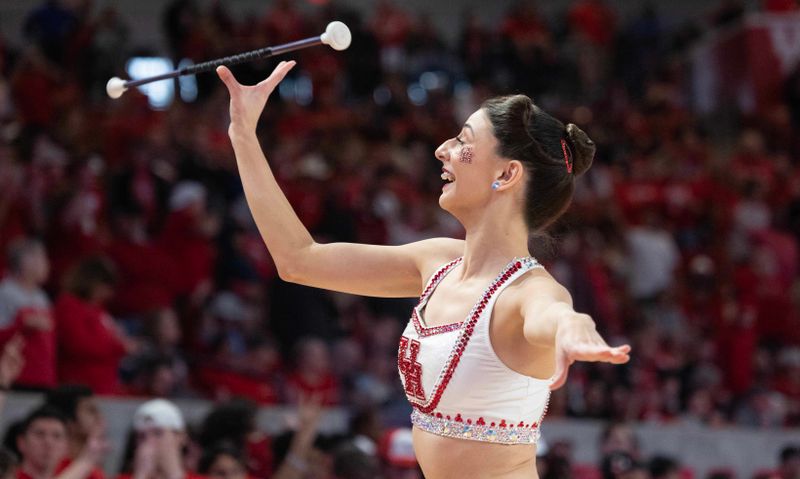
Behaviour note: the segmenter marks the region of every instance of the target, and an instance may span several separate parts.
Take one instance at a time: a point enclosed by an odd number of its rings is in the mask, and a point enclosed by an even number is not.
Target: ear
[[[524,165],[519,160],[508,160],[505,164],[496,179],[501,183],[497,191],[500,191],[512,188],[516,185],[522,182],[525,175]]]

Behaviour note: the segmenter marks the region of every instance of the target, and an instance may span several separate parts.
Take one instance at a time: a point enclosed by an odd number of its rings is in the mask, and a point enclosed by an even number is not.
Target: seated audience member
[[[380,442],[379,448],[380,456],[384,460],[387,479],[424,479],[419,467],[413,447],[412,440],[412,431],[407,428],[400,428],[388,431],[384,434]]]
[[[648,479],[649,475],[646,468],[629,454],[625,452],[612,452],[603,458],[601,469],[603,479]]]
[[[107,451],[107,445],[102,437],[98,435],[91,437],[79,455],[69,464],[64,462],[68,452],[67,421],[59,411],[49,406],[44,406],[33,411],[23,422],[16,439],[21,462],[16,475],[16,479],[88,479],[97,465],[104,457]]]
[[[680,471],[680,467],[677,461],[668,457],[662,456],[657,456],[650,459],[649,464],[648,463],[651,479],[680,479],[681,475]]]
[[[383,477],[380,473],[380,465],[376,456],[368,454],[351,442],[345,442],[337,447],[334,451],[333,458],[333,467],[336,479],[373,479],[377,477]]]
[[[66,418],[68,446],[67,456],[62,462],[61,467],[65,468],[73,462],[84,450],[91,437],[100,432],[104,427],[104,420],[92,390],[85,386],[75,385],[64,385],[48,392],[45,401],[46,405],[58,410]],[[104,479],[103,470],[96,466],[91,473],[88,479]]]
[[[26,359],[26,363],[15,384],[16,387],[26,389],[42,389],[56,386],[56,338],[50,303],[42,287],[49,275],[49,264],[45,248],[40,241],[32,239],[20,239],[11,244],[8,253],[8,274],[0,283],[0,343],[4,343],[19,332],[24,339],[23,355]]]
[[[259,430],[256,423],[257,407],[252,401],[241,399],[234,399],[215,408],[208,414],[203,422],[199,437],[200,446],[205,450],[209,450],[222,443],[231,446],[242,455],[247,473],[255,478],[270,477],[273,471],[273,462],[272,445],[269,437]]]
[[[780,464],[779,469],[780,479],[800,479],[800,445],[791,445],[783,448],[780,454]]]
[[[118,370],[120,361],[126,354],[134,349],[134,344],[115,323],[105,308],[107,303],[113,295],[116,278],[113,265],[106,258],[92,257],[79,262],[71,271],[66,282],[65,292],[60,295],[54,307],[54,313],[58,330],[58,365],[59,381],[63,384],[84,384],[99,395],[118,395],[122,393]]]
[[[247,471],[245,458],[239,449],[230,444],[223,443],[218,445],[208,448],[200,460],[198,470],[199,474],[212,479],[249,479]],[[269,477],[267,476],[254,476],[257,477]]]
[[[192,391],[189,385],[189,368],[180,346],[183,335],[177,315],[172,308],[165,307],[149,312],[144,318],[144,335],[140,338],[141,342],[136,355],[132,356],[127,359],[130,392],[140,395],[161,397],[192,396]]]
[[[189,442],[184,419],[180,411],[172,402],[162,399],[155,399],[143,403],[136,411],[133,418],[134,442],[133,447],[129,447],[127,462],[119,479],[193,479],[199,477],[188,471],[184,462],[183,451]]]
[[[289,399],[293,401],[300,396],[319,396],[323,406],[332,406],[338,404],[339,398],[339,389],[338,382],[332,371],[329,351],[327,345],[321,339],[313,338],[305,338],[296,345],[296,359],[297,369],[288,377],[288,391]]]

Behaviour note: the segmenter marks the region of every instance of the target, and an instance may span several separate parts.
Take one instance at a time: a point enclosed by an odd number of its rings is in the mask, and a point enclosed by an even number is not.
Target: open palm
[[[293,67],[297,63],[293,61],[281,61],[269,77],[254,86],[246,86],[239,83],[227,67],[221,66],[217,68],[217,74],[226,86],[230,95],[230,109],[231,123],[229,129],[230,134],[241,132],[254,132],[259,118],[269,97],[280,82]]]
[[[552,378],[551,389],[555,390],[561,387],[566,383],[569,367],[576,361],[596,362],[604,362],[614,364],[626,364],[630,359],[631,347],[627,344],[616,347],[609,346],[596,330],[593,321],[568,321],[564,326],[559,328],[556,338],[556,371]]]

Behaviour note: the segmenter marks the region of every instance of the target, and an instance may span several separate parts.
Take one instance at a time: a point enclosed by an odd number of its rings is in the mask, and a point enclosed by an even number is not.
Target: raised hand
[[[576,361],[599,362],[606,362],[614,364],[623,364],[629,361],[631,348],[628,344],[617,347],[610,347],[596,330],[594,322],[586,315],[576,314],[575,318],[571,318],[560,323],[556,335],[556,370],[550,386],[551,390],[558,389],[564,385],[567,379],[569,366]]]
[[[140,440],[136,448],[133,472],[133,479],[147,479],[156,471],[158,464],[158,445],[155,439],[152,435],[148,435]]]
[[[106,427],[104,421],[100,420],[91,430],[83,450],[81,453],[81,457],[96,465],[100,465],[105,457],[106,457],[111,448],[110,444],[106,436]]]
[[[258,120],[269,97],[276,87],[297,62],[291,61],[281,61],[269,77],[254,86],[245,86],[240,84],[226,66],[217,67],[217,74],[226,86],[230,95],[230,109],[231,123],[229,129],[229,134],[248,133],[255,132]]]
[[[24,366],[25,362],[22,352],[24,344],[24,340],[22,336],[17,333],[11,340],[7,342],[0,354],[0,387],[7,389],[12,385],[19,375]]]

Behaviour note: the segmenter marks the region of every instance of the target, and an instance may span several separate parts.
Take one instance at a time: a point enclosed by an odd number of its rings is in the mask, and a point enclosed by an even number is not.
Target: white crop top
[[[458,258],[438,270],[429,281],[400,340],[398,355],[398,367],[407,398],[414,408],[411,418],[413,424],[424,431],[443,436],[505,444],[535,444],[540,436],[539,426],[545,414],[550,395],[550,381],[533,378],[511,370],[497,356],[490,342],[489,326],[494,303],[504,288],[531,269],[542,267],[534,258],[513,259],[487,288],[463,322],[426,328],[421,311],[440,282],[463,258]]]

